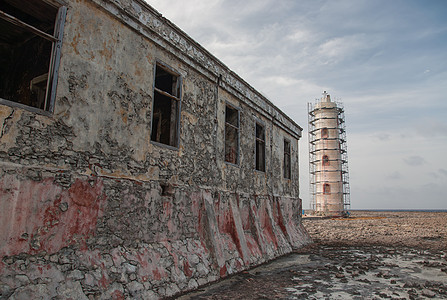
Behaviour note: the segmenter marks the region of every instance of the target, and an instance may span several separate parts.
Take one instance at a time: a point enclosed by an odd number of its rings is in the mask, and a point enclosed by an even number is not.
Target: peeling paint
[[[63,42],[54,114],[42,115],[25,109],[0,105],[0,255],[0,282],[8,298],[24,288],[45,290],[53,298],[62,284],[76,285],[78,293],[86,297],[155,299],[174,295],[271,260],[309,242],[309,237],[302,227],[300,216],[298,146],[301,128],[229,69],[142,1],[136,0],[69,0]],[[180,76],[182,85],[178,149],[151,142],[155,63],[163,63]],[[239,161],[237,165],[225,163],[225,108],[228,103],[237,108],[240,115],[239,142]],[[254,171],[254,130],[256,121],[262,121],[266,131],[266,171]],[[291,142],[292,179],[282,179],[283,145],[284,138]],[[29,280],[13,281],[16,275],[24,275]],[[39,288],[35,282],[44,282]]]
[[[89,183],[79,180],[67,191],[54,184],[50,178],[40,182],[18,180],[11,176],[4,176],[0,181],[0,203],[3,214],[7,213],[9,218],[3,215],[0,231],[2,244],[0,248],[0,255],[15,255],[22,252],[37,253],[43,251],[53,253],[74,243],[85,243],[86,239],[94,233],[97,219],[102,215],[102,208],[105,198],[102,194],[102,183],[98,182],[92,187]],[[61,204],[67,204],[67,209],[61,209]]]

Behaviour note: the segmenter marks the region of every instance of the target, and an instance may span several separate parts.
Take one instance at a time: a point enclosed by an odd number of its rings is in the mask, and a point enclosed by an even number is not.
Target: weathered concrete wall
[[[55,109],[50,117],[18,108],[0,105],[0,291],[2,297],[14,299],[60,297],[78,299],[94,298],[107,299],[155,299],[191,289],[277,257],[310,241],[301,225],[298,177],[298,140],[302,130],[267,100],[177,28],[141,1],[76,0],[68,2]],[[150,142],[154,71],[157,60],[168,65],[182,75],[182,88],[179,149],[161,147]],[[240,108],[240,165],[224,163],[225,113],[226,102]],[[254,171],[255,120],[261,120],[266,128],[266,172]],[[292,179],[283,179],[283,138],[291,140]]]

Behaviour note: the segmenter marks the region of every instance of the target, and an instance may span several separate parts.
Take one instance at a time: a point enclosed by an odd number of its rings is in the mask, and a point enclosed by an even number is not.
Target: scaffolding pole
[[[340,161],[341,167],[341,173],[342,191],[336,194],[342,194],[343,202],[343,212],[346,213],[350,208],[350,192],[349,175],[348,160],[347,143],[345,119],[344,106],[340,101],[335,102],[337,114],[337,126],[329,129],[334,129],[338,131],[338,137],[334,139],[338,141],[339,148],[335,149],[327,149],[317,148],[317,142],[319,139],[316,134],[320,128],[316,128],[316,121],[324,119],[328,119],[328,117],[316,117],[316,110],[330,109],[332,108],[317,108],[318,98],[313,105],[310,101],[308,104],[308,123],[309,157],[309,182],[310,204],[310,209],[314,213],[322,209],[319,205],[316,200],[318,195],[325,194],[321,191],[318,191],[317,184],[323,184],[330,183],[329,181],[321,180],[325,178],[324,172],[330,172],[324,168],[321,170],[317,170],[317,164],[322,163],[317,154],[326,150],[339,150],[341,159],[335,161]],[[321,174],[319,182],[317,179],[317,174]]]

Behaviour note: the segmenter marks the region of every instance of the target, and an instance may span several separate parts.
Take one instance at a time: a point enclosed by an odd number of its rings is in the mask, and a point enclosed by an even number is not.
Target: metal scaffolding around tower
[[[342,102],[332,102],[328,94],[325,91],[321,100],[317,100],[314,104],[308,102],[308,121],[309,155],[310,193],[311,198],[310,207],[314,214],[321,215],[334,216],[345,215],[350,208],[350,192],[348,162],[347,144],[344,108]]]

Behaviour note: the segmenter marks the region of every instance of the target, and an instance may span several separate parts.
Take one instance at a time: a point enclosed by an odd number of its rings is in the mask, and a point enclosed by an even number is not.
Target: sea
[[[348,211],[366,211],[385,212],[447,212],[447,209],[351,209]]]

